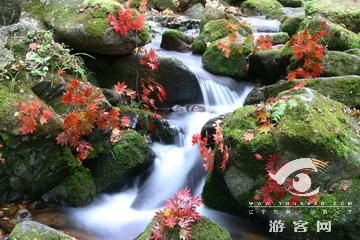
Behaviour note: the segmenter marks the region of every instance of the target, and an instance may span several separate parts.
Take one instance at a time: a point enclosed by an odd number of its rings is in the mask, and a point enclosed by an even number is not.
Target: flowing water
[[[151,221],[155,212],[162,207],[164,200],[171,197],[182,188],[186,186],[190,187],[195,195],[200,195],[205,181],[205,173],[202,167],[202,163],[197,147],[191,146],[191,138],[194,133],[200,132],[201,128],[208,120],[221,114],[229,112],[242,106],[245,98],[254,86],[248,83],[239,83],[230,78],[213,75],[203,69],[201,62],[201,56],[162,50],[160,46],[161,35],[157,35],[148,47],[154,48],[159,51],[160,56],[177,58],[190,68],[198,77],[202,92],[206,111],[200,112],[172,113],[166,117],[171,124],[181,130],[183,140],[175,145],[165,145],[157,143],[153,144],[152,148],[156,156],[150,175],[142,185],[136,182],[130,187],[118,193],[101,195],[90,205],[86,207],[68,210],[68,215],[76,226],[93,234],[102,240],[131,240],[137,237]],[[233,216],[201,207],[200,210],[201,214],[207,216],[226,228],[231,232],[233,239],[266,239],[247,221]],[[271,33],[279,30],[273,22],[269,22],[268,29]]]

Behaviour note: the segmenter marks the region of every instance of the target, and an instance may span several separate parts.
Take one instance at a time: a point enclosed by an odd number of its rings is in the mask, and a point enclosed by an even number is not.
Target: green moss
[[[233,77],[238,79],[247,77],[247,70],[246,51],[248,49],[243,47],[243,43],[241,44],[237,43],[230,46],[231,52],[230,56],[228,58],[224,56],[222,50],[217,47],[217,43],[215,42],[210,45],[207,49],[203,55],[202,61],[205,69],[215,74],[223,75]]]
[[[319,14],[330,19],[336,23],[344,25],[348,29],[356,33],[360,32],[360,2],[351,0],[308,0],[305,5],[305,11],[307,15],[312,15]]]
[[[276,45],[279,44],[285,44],[290,38],[288,33],[284,32],[278,32],[280,33],[276,33],[272,35],[271,34],[272,38],[271,42]]]
[[[154,8],[158,10],[162,10],[169,9],[175,11],[176,11],[177,7],[175,1],[171,0],[151,0],[150,2],[149,0],[149,5],[153,8]]]
[[[203,40],[198,39],[196,40],[195,40],[191,46],[192,51],[194,54],[198,54],[202,55],[206,50],[207,46],[205,41]]]
[[[304,19],[304,17],[291,17],[293,18],[289,18],[282,22],[281,27],[281,31],[286,32],[291,36],[298,32],[299,29],[301,24]]]
[[[117,9],[118,6],[120,6],[119,2],[118,2],[114,0],[84,0],[82,5],[86,8],[99,8],[104,9],[109,12],[111,12]]]
[[[283,7],[278,1],[274,0],[264,0],[260,1],[256,0],[247,0],[241,4],[241,10],[246,13],[255,14],[264,14],[269,17],[274,18],[278,18],[284,14],[283,11]]]
[[[350,49],[345,51],[345,53],[350,54],[356,55],[356,56],[360,57],[360,48],[356,48],[354,49]]]
[[[57,240],[73,240],[74,238],[61,232],[42,224],[35,222],[29,221],[25,221],[18,224],[17,224],[9,236],[9,240],[32,240],[36,239]]]
[[[163,33],[163,37],[164,36],[172,38],[177,39],[184,41],[187,41],[187,39],[186,35],[182,32],[178,30],[171,29],[166,31]]]
[[[335,76],[358,75],[360,75],[360,57],[354,55],[336,51],[327,51],[323,60],[324,69],[322,75],[322,76],[326,77]]]
[[[295,8],[298,7],[302,7],[303,5],[303,0],[277,0],[285,7],[291,7]]]
[[[191,229],[192,235],[191,240],[230,240],[232,239],[228,231],[213,222],[206,217],[202,217],[199,221],[192,225]],[[167,229],[165,232],[165,239],[180,240],[179,233],[180,229],[177,227],[173,229]],[[146,240],[150,239],[153,222],[147,226],[145,230],[136,240]]]

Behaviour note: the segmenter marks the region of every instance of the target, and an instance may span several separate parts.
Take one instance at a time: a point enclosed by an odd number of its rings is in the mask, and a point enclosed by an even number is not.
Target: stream
[[[247,95],[254,88],[252,84],[244,82],[237,82],[231,78],[213,75],[202,68],[201,56],[190,53],[182,53],[171,51],[166,51],[160,48],[161,34],[166,29],[161,29],[159,34],[155,36],[153,40],[146,48],[155,48],[162,57],[174,57],[183,62],[198,78],[201,89],[206,112],[175,112],[165,116],[171,125],[181,130],[177,144],[167,145],[156,143],[151,146],[156,156],[150,175],[144,182],[136,181],[130,186],[116,194],[101,194],[91,205],[81,208],[74,208],[66,210],[68,216],[74,226],[95,236],[100,240],[132,240],[141,234],[154,216],[156,211],[163,207],[164,200],[170,198],[183,187],[187,186],[191,189],[193,194],[200,196],[205,180],[206,174],[202,166],[202,160],[198,152],[198,148],[192,146],[191,139],[193,134],[200,132],[204,124],[210,119],[222,114],[230,112],[242,106]],[[207,217],[229,230],[233,239],[252,239],[256,240],[267,239],[250,221],[209,209],[203,206],[199,210],[202,215]],[[248,21],[252,26],[257,26],[260,32],[279,32],[279,23],[262,19],[252,19]]]

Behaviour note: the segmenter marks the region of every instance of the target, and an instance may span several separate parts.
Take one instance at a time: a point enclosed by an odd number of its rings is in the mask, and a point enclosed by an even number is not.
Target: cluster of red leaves
[[[109,23],[118,34],[123,37],[123,36],[127,35],[129,31],[140,31],[143,29],[145,20],[144,15],[138,13],[132,9],[127,9],[120,5],[118,9],[117,16],[115,16],[112,14],[109,15],[108,18]]]
[[[193,135],[192,140],[193,145],[198,144],[199,146],[200,155],[202,156],[204,162],[203,165],[206,171],[210,172],[213,170],[214,166],[214,160],[216,151],[220,151],[219,152],[221,156],[220,168],[221,170],[225,170],[227,164],[229,159],[229,150],[227,146],[225,145],[224,141],[223,130],[221,126],[220,125],[220,121],[216,121],[214,125],[212,126],[215,128],[215,132],[212,137],[213,137],[214,143],[215,144],[214,148],[208,147],[208,138],[207,134],[206,136],[202,138],[200,133]]]
[[[87,135],[91,133],[96,128],[104,130],[118,129],[122,127],[127,127],[129,124],[129,119],[126,117],[121,117],[118,108],[112,108],[109,110],[103,110],[102,105],[105,99],[100,90],[87,83],[84,83],[74,79],[70,84],[62,98],[62,102],[72,108],[71,112],[67,113],[64,119],[64,131],[58,135],[56,139],[58,144],[71,146],[72,148],[76,150],[78,160],[85,160],[90,152],[93,150],[90,143],[83,139]]]
[[[262,203],[266,205],[273,205],[277,201],[282,199],[288,195],[288,191],[294,191],[293,184],[295,179],[290,177],[287,178],[282,187],[274,180],[269,176],[269,173],[276,174],[278,170],[279,170],[281,166],[281,162],[279,156],[275,154],[269,156],[266,164],[267,178],[266,182],[260,190],[260,194],[256,194],[254,197],[255,200],[260,201],[262,200]],[[296,205],[301,201],[301,197],[291,193],[291,198],[287,201],[292,205]],[[307,201],[311,204],[318,202],[319,195],[315,195],[306,197]],[[256,160],[264,160],[264,158],[261,154],[257,153]]]
[[[176,193],[174,198],[169,200],[165,201],[165,207],[161,210],[156,213],[154,225],[153,225],[150,239],[155,240],[164,240],[164,231],[167,229],[172,229],[176,227],[180,227],[179,238],[184,240],[191,239],[191,228],[193,224],[200,220],[200,214],[195,210],[202,204],[202,200],[196,196],[191,196],[189,188],[185,188]]]
[[[31,134],[36,130],[37,120],[39,120],[40,125],[46,124],[51,117],[52,116],[52,112],[47,108],[42,107],[42,103],[38,100],[34,100],[34,101],[27,102],[23,102],[19,104],[18,113],[17,111],[16,115],[19,120],[21,124],[20,131],[20,133],[24,135]]]
[[[166,92],[163,86],[159,83],[155,81],[151,74],[153,72],[157,72],[159,67],[159,59],[157,53],[153,48],[149,50],[145,50],[142,57],[139,61],[144,68],[144,72],[145,72],[144,76],[140,80],[140,86],[141,90],[140,97],[143,102],[144,108],[149,109],[158,109],[155,103],[156,101],[154,97],[160,102],[164,102],[167,96]]]
[[[239,29],[239,25],[235,23],[229,22],[226,27],[228,32],[230,33],[228,37],[226,39],[218,40],[216,44],[217,48],[221,50],[226,58],[229,58],[231,54],[231,47],[237,40],[237,32]]]
[[[114,86],[113,90],[118,94],[123,97],[127,97],[133,100],[134,99],[136,98],[137,93],[133,90],[128,88],[128,86],[123,82],[119,82]]]
[[[322,30],[313,34],[307,29],[305,29],[294,36],[292,38],[290,41],[291,49],[294,55],[295,60],[303,65],[303,66],[289,72],[287,76],[287,80],[293,80],[299,78],[315,78],[320,76],[323,70],[322,59],[323,61],[325,51],[325,47],[320,42],[322,38],[328,34],[327,24],[325,21],[321,23]]]
[[[272,48],[272,37],[269,35],[262,35],[258,38],[257,39],[255,43],[254,50],[255,51],[264,50],[268,50]]]

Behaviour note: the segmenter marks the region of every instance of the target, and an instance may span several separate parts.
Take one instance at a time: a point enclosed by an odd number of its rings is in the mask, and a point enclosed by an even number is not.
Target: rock
[[[149,5],[150,7],[160,11],[162,11],[166,9],[171,9],[169,10],[175,11],[177,10],[177,6],[174,0],[151,0]]]
[[[273,45],[275,45],[284,44],[289,41],[290,38],[288,33],[284,32],[281,32],[273,34],[270,36],[272,37],[271,41]]]
[[[225,7],[219,3],[219,5],[210,4],[206,4],[203,14],[201,18],[201,22],[200,27],[201,28],[207,23],[212,20],[215,20],[222,19],[226,18],[226,15],[224,11],[225,9]]]
[[[167,50],[171,50],[181,52],[187,52],[191,51],[190,45],[193,41],[193,38],[184,34],[183,32],[176,30],[167,30],[167,31],[163,33],[160,47]]]
[[[74,207],[83,206],[89,204],[95,197],[96,191],[94,181],[89,171],[80,165],[79,167],[72,170],[74,172],[67,177],[55,187],[48,192],[42,195],[42,200],[45,202],[54,204],[58,206],[69,206]]]
[[[13,24],[19,21],[21,13],[20,1],[18,0],[0,0],[0,26],[4,26]]]
[[[31,91],[23,89],[23,94],[0,85],[0,143],[4,146],[2,150],[2,157],[6,159],[5,163],[0,165],[0,187],[1,191],[0,198],[0,202],[4,203],[22,200],[31,198],[33,199],[41,195],[57,185],[65,178],[78,163],[70,149],[56,144],[55,138],[62,129],[62,123],[56,113],[52,111],[52,117],[48,123],[41,126],[37,126],[37,131],[31,135],[24,136],[19,133],[20,123],[14,115],[17,110],[15,106],[21,102],[26,102],[32,100],[37,99]]]
[[[256,78],[256,81],[264,85],[272,84],[281,79],[285,77],[287,72],[286,70],[288,61],[288,59],[282,55],[282,49],[271,49],[273,50],[258,51],[254,53],[249,55],[249,73]]]
[[[227,27],[229,23],[233,22],[225,19],[217,19],[219,20],[214,20],[210,21],[203,26],[199,35],[194,42],[192,46],[192,49],[193,53],[200,54],[204,53],[207,47],[206,47],[208,43],[211,43],[219,39],[224,38],[230,34],[230,32]],[[246,36],[251,33],[251,28],[248,26],[239,22],[235,22],[239,28],[238,33],[243,36]]]
[[[315,16],[310,18],[302,23],[303,27],[307,27],[313,33],[321,31],[320,22],[326,22],[328,26],[329,33],[325,37],[323,43],[328,46],[326,47],[330,50],[344,51],[353,48],[360,48],[360,35],[346,29],[339,24],[335,24],[321,17]]]
[[[118,186],[122,186],[129,183],[127,179],[138,175],[148,168],[152,163],[154,156],[149,146],[141,135],[134,131],[128,131],[121,134],[121,140],[113,146],[112,145],[108,151],[106,146],[101,146],[104,148],[103,153],[98,155],[96,158],[88,160],[86,165],[90,170],[93,176],[95,183],[97,192],[109,191]]]
[[[148,26],[145,25],[144,29],[139,32],[130,32],[123,38],[111,28],[108,22],[108,14],[116,12],[119,2],[112,0],[103,1],[95,0],[63,0],[59,1],[55,0],[49,0],[44,5],[40,0],[36,0],[29,3],[25,3],[25,9],[42,20],[48,27],[54,31],[56,39],[79,51],[83,51],[91,53],[110,55],[126,55],[130,53],[137,47],[141,46],[150,41],[151,38]]]
[[[231,54],[229,57],[225,57],[223,51],[217,47],[217,42],[212,43],[207,49],[203,55],[202,59],[203,65],[206,70],[215,74],[228,76],[237,79],[243,79],[247,77],[247,56],[252,50],[252,40],[248,38],[238,37],[239,40],[231,45]],[[239,48],[243,50],[239,51]]]
[[[355,75],[360,75],[360,57],[354,55],[341,52],[333,51],[327,51],[323,60],[324,68],[324,72],[320,75],[325,77],[334,76]]]
[[[255,88],[247,97],[245,101],[245,105],[258,103],[272,97],[276,97],[280,92],[290,89],[297,83],[302,81],[306,81],[306,87],[315,90],[320,93],[334,100],[342,103],[352,108],[360,108],[360,76],[343,76],[339,77],[327,77],[312,79],[301,79],[293,81],[281,81],[275,84],[259,88]]]
[[[212,221],[205,217],[201,217],[201,218],[197,223],[193,224],[191,229],[192,233],[192,237],[189,239],[194,240],[230,240],[232,239],[229,232]],[[165,235],[165,239],[180,240],[179,235],[179,230],[180,229],[176,228],[173,230],[166,230]],[[145,240],[150,239],[152,224],[151,222],[140,236],[135,239],[137,240]]]
[[[185,15],[191,18],[197,19],[201,19],[202,16],[205,9],[202,3],[198,3],[194,5],[189,8],[185,11]]]
[[[202,4],[200,5],[203,6],[207,3],[206,2],[205,0],[179,0],[178,3],[178,9],[180,12],[184,12],[189,9],[196,5]]]
[[[274,0],[265,0],[261,1],[255,0],[247,0],[241,4],[241,8],[242,12],[248,15],[265,15],[270,18],[279,18],[284,14],[283,7],[278,1]]]
[[[37,239],[42,240],[40,239],[53,240],[76,240],[76,239],[59,231],[37,222],[31,221],[25,221],[16,225],[16,226],[9,236],[9,240],[32,240]]]
[[[285,7],[293,7],[291,8],[302,7],[303,5],[303,0],[277,0]]]
[[[153,76],[155,80],[163,85],[167,93],[167,100],[158,106],[164,108],[169,108],[174,105],[178,104],[183,105],[187,104],[200,103],[202,102],[202,95],[198,80],[194,73],[191,72],[190,69],[177,59],[173,58],[160,57],[159,62],[159,68],[158,72],[154,73]],[[142,67],[139,65],[138,58],[134,56],[127,56],[125,57],[117,58],[109,60],[101,69],[97,69],[93,68],[97,75],[97,78],[100,86],[110,88],[119,81],[122,82],[122,81],[126,82],[129,88],[136,89],[136,85],[137,71],[142,77]]]
[[[258,125],[255,114],[256,106],[250,105],[240,108],[226,118],[223,125],[223,133],[231,147],[229,164],[224,172],[217,170],[213,171],[207,178],[203,191],[202,196],[206,205],[212,208],[233,213],[249,215],[248,209],[250,200],[252,201],[257,191],[266,182],[266,161],[255,160],[255,154],[260,153],[266,158],[272,154],[277,154],[280,160],[285,162],[301,158],[321,159],[328,162],[327,174],[311,173],[313,187],[320,186],[320,201],[326,199],[331,191],[332,185],[347,179],[352,179],[358,181],[360,165],[360,138],[358,134],[359,126],[354,118],[348,114],[344,105],[307,88],[296,91],[292,90],[282,92],[277,96],[291,96],[282,99],[280,104],[285,105],[285,110],[281,115],[273,131],[260,134],[257,129]],[[350,223],[339,218],[335,218],[332,226],[348,225]],[[243,133],[254,130],[254,138],[250,141],[244,140]],[[271,213],[266,212],[262,219],[273,219]],[[343,192],[345,197],[352,198],[352,193]],[[315,221],[323,217],[322,215],[317,215]],[[346,214],[353,220],[357,218]],[[286,200],[291,196],[284,196]],[[268,227],[268,220],[265,226]]]
[[[298,32],[298,31],[300,28],[301,24],[304,19],[304,17],[290,17],[292,18],[287,18],[286,20],[282,22],[281,27],[281,31],[286,32],[291,36]]]
[[[306,14],[311,16],[317,14],[319,14],[330,19],[336,23],[343,25],[348,29],[356,33],[360,33],[360,2],[351,0],[317,0],[319,1],[308,2],[305,8]]]
[[[360,57],[360,48],[356,48],[354,49],[350,49],[345,51],[345,53],[355,55],[359,57]]]

